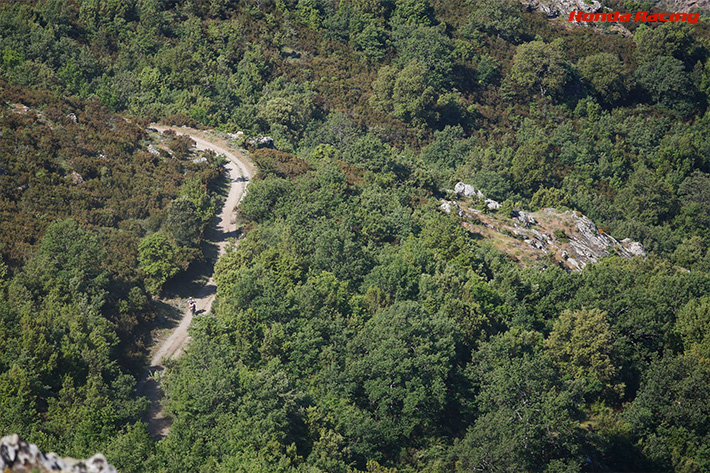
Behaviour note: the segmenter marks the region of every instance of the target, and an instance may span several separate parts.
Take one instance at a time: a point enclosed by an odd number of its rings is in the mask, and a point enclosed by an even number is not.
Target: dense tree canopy
[[[708,471],[710,358],[710,57],[707,22],[628,25],[629,33],[554,20],[514,1],[372,0],[170,0],[56,0],[4,2],[0,9],[0,433],[18,432],[44,449],[81,457],[102,451],[125,472],[407,472]],[[146,362],[151,330],[173,279],[193,263],[205,263],[201,238],[220,204],[217,195],[223,159],[208,153],[198,160],[190,138],[146,131],[149,122],[157,121],[272,137],[278,150],[250,150],[258,170],[237,213],[241,237],[214,267],[217,293],[212,313],[195,318],[187,351],[164,372],[165,408],[173,422],[168,437],[152,440],[140,418],[148,403],[135,395],[136,377]],[[613,254],[577,272],[566,272],[551,254],[524,268],[506,254],[504,242],[482,238],[482,222],[441,212],[441,200],[461,200],[451,190],[461,180],[501,203],[498,216],[552,206],[586,214],[605,233],[642,242],[649,256],[627,260]],[[469,200],[483,215],[497,212],[482,200]],[[513,234],[513,253],[527,246]],[[551,236],[570,239],[561,227]],[[631,8],[613,0],[604,6]]]

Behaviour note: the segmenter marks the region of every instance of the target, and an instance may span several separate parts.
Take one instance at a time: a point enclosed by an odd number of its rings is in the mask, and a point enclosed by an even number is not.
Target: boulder
[[[603,8],[600,2],[596,0],[521,0],[521,2],[531,10],[536,10],[542,12],[546,17],[551,18],[560,17],[566,21],[571,11],[580,11],[590,13],[602,12]]]
[[[647,254],[643,245],[639,242],[633,241],[629,238],[625,238],[620,242],[623,247],[633,256],[638,256],[645,257]]]
[[[35,444],[31,444],[21,439],[17,434],[0,438],[0,471],[14,473],[24,473],[37,472],[41,473],[52,472],[81,473],[117,473],[116,469],[108,463],[103,455],[97,454],[86,460],[79,460],[68,458],[62,459],[55,453],[43,454]]]
[[[519,210],[513,210],[512,215],[513,218],[522,224],[526,227],[537,224],[537,222],[533,216],[523,211]]]
[[[457,209],[457,214],[462,217],[464,213],[462,208],[461,208],[457,202],[451,201],[443,200],[440,206],[441,209],[448,214],[455,208]]]
[[[272,149],[276,149],[273,138],[266,136],[262,136],[260,137],[252,138],[247,141],[247,144],[251,147],[258,149],[267,148]]]
[[[454,192],[460,195],[471,198],[472,197],[476,197],[480,199],[484,199],[485,197],[483,193],[480,190],[476,190],[474,186],[461,182],[457,182],[454,188]]]
[[[496,210],[500,209],[501,205],[500,203],[494,200],[490,199],[485,199],[486,207],[490,210]]]

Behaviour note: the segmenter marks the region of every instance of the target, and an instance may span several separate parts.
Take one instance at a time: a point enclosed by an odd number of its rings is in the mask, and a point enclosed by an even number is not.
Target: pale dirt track
[[[235,236],[236,229],[235,218],[235,209],[244,197],[247,185],[256,170],[245,154],[232,148],[226,143],[201,131],[187,128],[151,125],[151,127],[161,132],[170,129],[179,134],[190,136],[195,142],[198,150],[210,149],[219,154],[224,154],[229,160],[225,166],[230,180],[230,189],[223,207],[216,219],[210,241],[218,246],[220,255],[224,253],[228,238]],[[168,434],[169,420],[164,416],[160,402],[162,395],[159,383],[152,375],[161,373],[164,369],[163,361],[178,357],[189,340],[188,329],[192,321],[192,314],[187,310],[179,324],[164,340],[160,341],[151,359],[150,365],[143,374],[137,388],[138,396],[148,397],[152,405],[144,419],[147,423],[150,434],[155,438],[161,438]],[[216,293],[216,287],[211,277],[195,297],[198,314],[209,313]]]

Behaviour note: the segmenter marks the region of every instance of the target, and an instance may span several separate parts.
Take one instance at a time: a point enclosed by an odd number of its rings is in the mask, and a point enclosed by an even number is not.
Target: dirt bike
[[[193,315],[193,317],[196,313],[196,304],[197,303],[193,302],[189,304],[190,312],[191,310],[191,315]]]

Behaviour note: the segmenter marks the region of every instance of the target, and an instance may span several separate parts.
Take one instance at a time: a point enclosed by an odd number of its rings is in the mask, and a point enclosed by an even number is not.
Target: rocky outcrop
[[[160,156],[160,153],[156,146],[152,144],[149,144],[147,150],[148,148],[148,152],[154,155],[159,156]]]
[[[597,227],[589,218],[579,212],[573,211],[562,212],[548,207],[538,212],[530,213],[520,210],[513,210],[510,216],[501,215],[498,211],[502,205],[494,200],[485,198],[484,194],[473,186],[459,181],[452,191],[460,197],[473,199],[472,202],[441,199],[440,209],[447,213],[454,211],[465,221],[464,226],[474,233],[478,233],[495,241],[495,246],[504,251],[515,255],[518,260],[538,260],[545,256],[552,256],[564,267],[569,270],[582,270],[587,264],[596,262],[602,257],[615,254],[627,259],[646,256],[646,252],[642,244],[627,238],[620,241],[601,231]],[[480,201],[485,201],[485,209],[480,206]],[[469,207],[473,203],[477,208]]]
[[[486,207],[490,210],[499,210],[501,206],[501,204],[496,201],[492,199],[486,199],[485,201]]]
[[[78,460],[67,458],[61,458],[55,453],[43,454],[36,445],[23,441],[17,434],[0,438],[0,472],[29,473],[37,472],[41,473],[52,472],[81,473],[116,473],[116,469],[108,463],[103,455],[97,454],[87,460]]]
[[[656,1],[656,6],[667,11],[680,12],[703,11],[710,11],[710,0],[663,0],[659,1]]]
[[[68,177],[74,184],[78,185],[84,183],[84,180],[82,176],[77,172],[73,170]]]
[[[457,213],[459,216],[463,216],[463,211],[459,204],[457,202],[444,200],[441,204],[440,207],[444,212],[449,213],[454,209],[456,209]]]
[[[587,217],[578,212],[565,212],[564,216],[573,220],[577,230],[570,239],[568,244],[569,252],[568,260],[571,265],[577,265],[580,269],[590,262],[595,262],[600,258],[613,252],[627,259],[637,256],[646,256],[646,252],[642,244],[627,238],[620,242],[610,235],[600,232],[596,225]],[[541,211],[549,215],[560,214],[553,209],[545,209]]]
[[[537,222],[533,216],[521,210],[513,210],[512,214],[512,218],[516,220],[520,223],[526,228],[537,223]]]
[[[454,192],[459,195],[469,198],[473,198],[474,197],[480,199],[484,199],[485,197],[483,193],[479,190],[475,189],[475,187],[471,185],[461,182],[457,182],[454,188]]]
[[[273,138],[266,136],[262,136],[260,137],[252,138],[247,141],[247,145],[252,148],[261,149],[263,148],[276,149]]]
[[[588,3],[584,0],[522,0],[522,3],[532,10],[540,11],[545,14],[548,18],[555,18],[560,17],[567,18],[572,11],[579,11],[591,13],[601,12],[603,8],[600,2],[596,0],[592,0]]]
[[[642,244],[627,238],[620,241],[600,230],[589,218],[578,212],[572,211],[561,212],[550,208],[532,213],[514,209],[509,216],[496,212],[501,205],[494,201],[486,202],[486,210],[468,207],[464,202],[441,200],[440,208],[447,213],[456,212],[464,221],[463,225],[470,231],[492,241],[495,247],[511,256],[524,264],[537,261],[549,261],[550,257],[569,271],[580,271],[588,264],[597,262],[603,257],[614,254],[626,259],[646,256],[646,252]],[[460,195],[465,195],[463,189]]]

